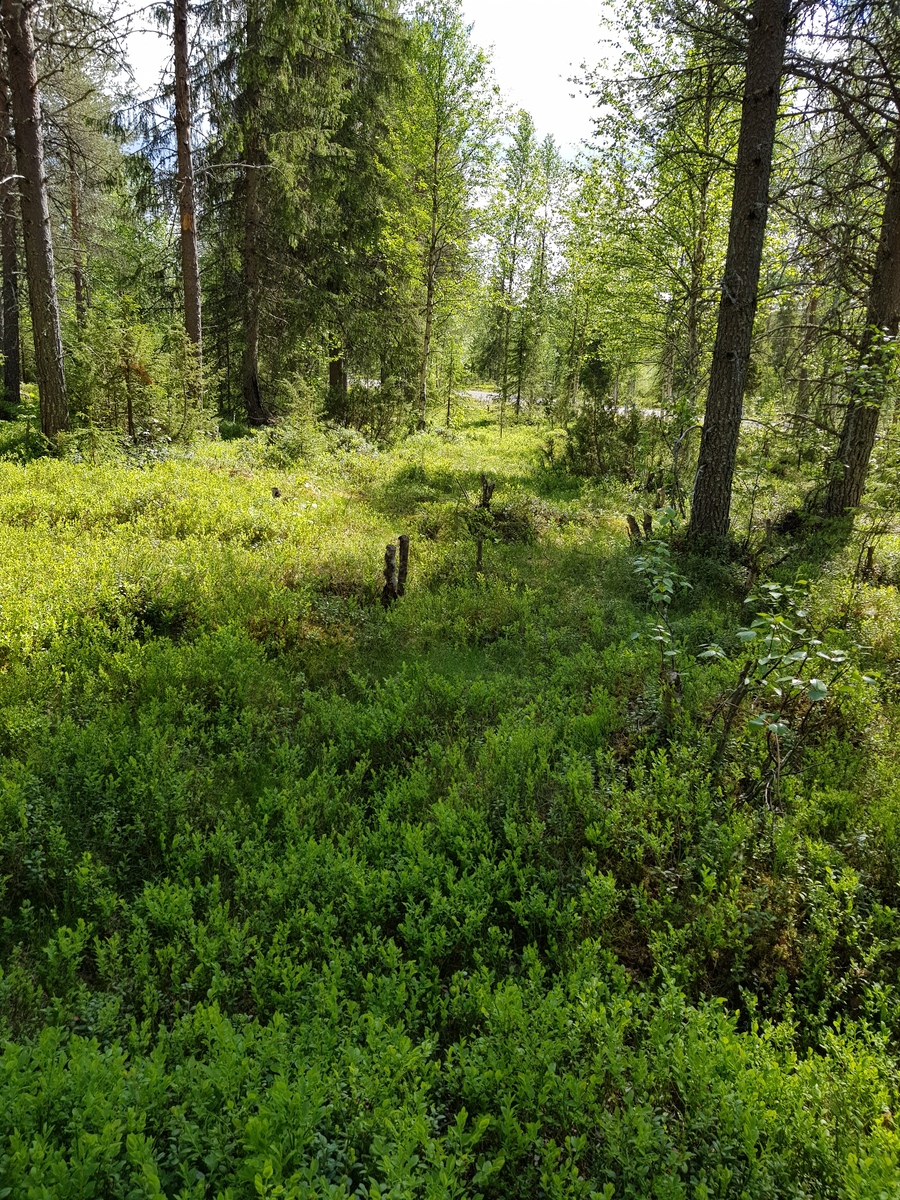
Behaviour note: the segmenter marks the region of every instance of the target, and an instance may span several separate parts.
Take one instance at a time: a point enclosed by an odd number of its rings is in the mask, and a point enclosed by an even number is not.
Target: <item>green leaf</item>
[[[828,691],[828,686],[824,681],[817,679],[811,679],[807,687],[807,694],[812,702],[820,702],[826,698]]]

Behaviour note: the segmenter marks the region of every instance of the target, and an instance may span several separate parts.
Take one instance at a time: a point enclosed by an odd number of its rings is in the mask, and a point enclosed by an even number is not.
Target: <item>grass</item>
[[[635,497],[540,467],[541,428],[510,425],[501,441],[475,405],[453,432],[418,434],[387,454],[356,443],[292,460],[276,434],[207,444],[162,460],[0,462],[0,1038],[0,1193],[16,1197],[565,1197],[877,1197],[898,1195],[897,1075],[899,826],[896,769],[898,607],[894,589],[852,581],[845,558],[826,559],[810,593],[810,625],[847,651],[848,668],[822,704],[791,700],[792,732],[776,739],[753,724],[763,695],[747,694],[717,760],[724,707],[744,663],[742,575],[736,566],[677,561],[692,586],[668,610],[673,655],[662,672],[645,583],[635,575],[623,518]],[[413,538],[409,593],[386,612],[378,603],[383,546],[402,531]],[[499,481],[481,577],[469,517],[482,471]],[[723,646],[724,659],[697,658],[710,641]]]

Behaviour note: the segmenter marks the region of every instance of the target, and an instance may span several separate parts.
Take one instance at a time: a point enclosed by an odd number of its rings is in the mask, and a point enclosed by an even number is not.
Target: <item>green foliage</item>
[[[454,440],[423,432],[382,453],[351,431],[332,431],[312,454],[285,427],[144,461],[48,459],[0,464],[0,560],[17,568],[0,574],[0,1185],[12,1197],[484,1197],[871,1197],[896,1192],[900,1163],[896,1129],[898,802],[892,728],[900,612],[890,589],[847,590],[838,571],[807,586],[770,586],[748,631],[721,580],[670,551],[663,514],[636,567],[620,526],[621,495],[534,466],[545,433],[523,423],[503,435],[473,406],[454,426]],[[804,739],[769,804],[751,803],[766,760],[750,715],[773,709],[771,685],[786,674],[784,718]],[[660,683],[656,649],[630,637],[645,618],[649,586],[654,622],[670,627],[684,689],[664,730],[647,716]],[[475,495],[482,472],[496,479],[494,540],[479,579],[458,567],[472,549],[458,510],[460,487]],[[378,602],[383,545],[404,530],[413,534],[408,594],[385,612]],[[748,646],[756,663],[728,754],[713,772],[722,696],[731,694]],[[876,630],[884,680],[863,684],[854,665]],[[726,657],[695,657],[715,640]]]
[[[97,433],[112,433],[133,444],[149,445],[188,440],[208,428],[209,418],[204,405],[204,379],[193,348],[180,326],[161,330],[139,320],[134,304],[126,299],[114,310],[97,304],[91,309],[84,333],[73,352],[69,380],[73,395],[73,411],[88,428],[76,441],[80,450],[95,461],[98,448]]]

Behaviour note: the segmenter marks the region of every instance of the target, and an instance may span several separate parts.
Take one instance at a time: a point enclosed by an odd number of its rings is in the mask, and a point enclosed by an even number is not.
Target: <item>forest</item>
[[[142,8],[98,0],[0,0],[0,1200],[898,1200],[900,1192],[900,10],[899,0],[622,0],[596,9],[597,45],[571,49],[593,112],[593,135],[573,152],[506,98],[460,0],[167,0]],[[159,81],[147,87],[128,66],[135,35],[166,47]]]

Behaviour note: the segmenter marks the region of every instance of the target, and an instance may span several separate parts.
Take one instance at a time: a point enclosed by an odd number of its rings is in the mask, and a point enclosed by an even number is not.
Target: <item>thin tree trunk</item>
[[[0,407],[0,416],[11,418],[20,401],[21,379],[16,210],[18,202],[18,180],[11,178],[15,173],[11,126],[9,88],[6,76],[6,59],[5,48],[0,39],[0,178],[8,181],[3,188],[0,203],[0,264],[2,268],[2,315],[4,367],[3,390],[4,405]]]
[[[839,517],[859,505],[864,490],[881,410],[889,383],[889,355],[900,324],[900,130],[895,139],[891,176],[886,194],[879,241],[868,296],[865,328],[861,337],[858,355],[859,367],[844,418],[835,469],[830,479],[823,507],[825,516]]]
[[[260,217],[258,138],[254,135],[250,142],[248,160],[245,170],[245,193],[243,267],[243,325],[244,339],[242,369],[242,388],[247,419],[251,425],[266,425],[270,418],[262,400],[259,375],[260,307],[259,235]]]
[[[504,313],[504,328],[502,346],[501,381],[501,396],[499,432],[502,439],[505,410],[508,398],[509,385],[508,354],[511,319],[511,313],[508,306]]]
[[[433,261],[434,253],[432,242],[427,269],[425,311],[423,341],[418,388],[418,397],[419,415],[418,426],[420,430],[425,429],[427,421],[427,378],[432,338],[435,300],[435,271]],[[434,236],[434,226],[435,214],[432,225]]]
[[[35,49],[29,9],[21,0],[2,0],[2,17],[7,48],[18,171],[20,175],[22,218],[39,394],[42,432],[52,441],[68,427],[69,419],[45,170]]]
[[[809,407],[810,383],[808,363],[808,359],[814,345],[817,325],[816,315],[818,299],[816,295],[812,295],[808,301],[804,323],[804,329],[800,348],[801,361],[798,373],[796,408],[797,413],[801,416],[807,415]]]
[[[700,368],[701,357],[700,336],[700,311],[706,280],[707,247],[709,220],[709,196],[712,180],[712,172],[707,168],[701,168],[702,173],[699,185],[699,199],[695,236],[690,265],[690,279],[687,309],[687,386],[692,405],[698,400],[701,391]],[[707,66],[705,73],[705,88],[703,118],[703,145],[708,152],[712,144],[713,134],[713,104],[715,96],[715,82],[712,66]]]
[[[259,104],[258,85],[252,77],[244,97],[246,116],[244,146],[244,217],[242,259],[243,292],[242,301],[243,348],[242,359],[242,391],[246,416],[251,425],[260,426],[269,423],[271,417],[262,399],[259,372],[260,315],[260,261],[262,140],[259,125]],[[261,19],[258,3],[248,0],[246,23],[246,48],[253,72],[258,72],[261,53]]]
[[[707,251],[709,176],[705,175],[702,183],[696,236],[691,257],[689,290],[687,309],[687,381],[688,389],[692,402],[699,398],[700,389],[700,307],[703,297]]]
[[[70,208],[73,267],[73,278],[75,294],[76,320],[79,328],[83,327],[86,315],[86,289],[81,238],[79,183],[76,167],[74,144],[70,141],[68,149],[68,160],[70,195]]]
[[[726,261],[701,444],[692,502],[689,535],[694,538],[724,537],[728,532],[732,485],[757,300],[759,275],[769,203],[769,187],[788,27],[788,0],[755,0],[747,49],[747,62]]]
[[[184,321],[187,334],[200,356],[202,332],[200,283],[195,212],[195,193],[191,141],[191,101],[189,83],[188,0],[173,0],[173,17],[175,100],[175,123],[177,158],[177,174],[181,232],[180,237],[181,261],[184,297]]]
[[[440,126],[435,131],[432,155],[430,233],[426,263],[426,291],[422,353],[418,385],[419,429],[425,429],[427,421],[427,377],[433,329],[435,298],[435,290],[438,256],[439,181],[441,148],[442,144]]]

